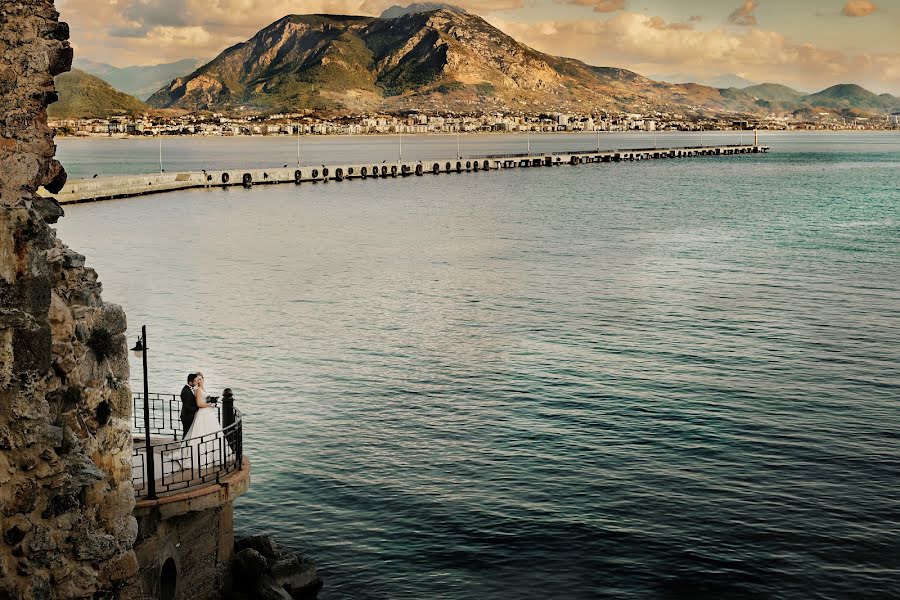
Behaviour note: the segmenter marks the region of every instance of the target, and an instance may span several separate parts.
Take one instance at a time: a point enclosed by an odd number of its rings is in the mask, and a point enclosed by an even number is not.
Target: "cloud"
[[[76,55],[119,66],[160,63],[186,58],[212,58],[228,46],[247,40],[261,29],[286,15],[300,13],[321,13],[377,16],[397,0],[241,0],[56,0],[62,19],[70,23]],[[527,0],[453,0],[457,4],[477,14],[522,8]]]
[[[833,49],[798,43],[779,33],[756,28],[736,30],[726,26],[696,30],[690,26],[700,20],[688,17],[685,22],[668,23],[661,18],[622,10],[582,21],[506,22],[502,10],[523,6],[524,0],[456,0],[463,7],[474,12],[494,10],[483,15],[509,35],[544,52],[578,58],[592,64],[627,68],[644,73],[692,73],[700,77],[714,77],[724,73],[739,73],[750,80],[780,82],[807,90],[821,89],[835,83],[854,82],[874,90],[900,94],[900,52],[871,53]],[[378,14],[397,0],[247,0],[56,0],[62,19],[70,23],[76,56],[120,66],[163,63],[185,58],[212,58],[228,46],[247,40],[262,28],[281,17],[301,10],[308,13]],[[758,2],[749,0],[740,7],[754,11]],[[582,0],[585,6],[598,6],[594,0]],[[166,14],[170,10],[181,11],[176,15]]]
[[[599,13],[609,13],[625,9],[626,4],[625,0],[555,0],[556,3],[572,5],[593,7],[593,11]]]
[[[673,22],[675,23],[666,23],[661,17],[653,16],[648,20],[648,26],[656,29],[667,30],[690,30],[694,28],[690,23]]]
[[[868,0],[848,0],[841,12],[844,16],[853,17],[863,17],[871,14],[877,10],[877,6],[872,2]]]
[[[725,26],[709,30],[694,30],[681,23],[667,24],[660,18],[637,13],[625,12],[603,20],[553,21],[538,23],[504,22],[498,15],[489,21],[515,38],[541,51],[552,54],[575,57],[593,65],[625,67],[641,73],[668,73],[691,72],[699,77],[710,78],[726,73],[739,73],[747,79],[764,82],[774,81],[805,90],[818,90],[837,83],[855,82],[874,91],[900,92],[900,52],[866,53],[824,48],[805,43],[798,43],[779,33],[756,28],[736,33]]]
[[[757,18],[753,13],[758,6],[758,2],[755,0],[744,0],[741,6],[739,7],[730,14],[728,18],[728,22],[735,25],[746,26],[753,26],[757,25]]]

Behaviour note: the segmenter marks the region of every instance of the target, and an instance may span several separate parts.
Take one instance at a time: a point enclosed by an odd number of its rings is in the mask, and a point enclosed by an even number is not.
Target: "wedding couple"
[[[206,395],[204,377],[202,373],[196,372],[188,375],[186,384],[183,388],[180,395],[182,403],[180,417],[183,427],[183,436],[182,451],[180,452],[181,462],[187,462],[193,465],[208,465],[218,462],[218,453],[219,443],[217,434],[222,431],[214,404],[218,397]]]

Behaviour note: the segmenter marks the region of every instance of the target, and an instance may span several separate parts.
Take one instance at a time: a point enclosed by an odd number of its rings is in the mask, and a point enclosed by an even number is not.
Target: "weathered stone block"
[[[48,371],[52,362],[51,345],[52,338],[49,324],[37,324],[32,328],[22,328],[14,330],[13,335],[14,361],[13,370],[17,372],[24,372],[28,371],[42,373]]]
[[[277,583],[292,593],[299,591],[310,586],[314,586],[319,581],[315,562],[292,553],[286,555],[277,561],[270,570],[270,574]]]
[[[137,557],[134,551],[130,551],[107,562],[100,567],[100,576],[102,581],[111,582],[118,582],[129,578],[137,574],[139,567]]]
[[[96,327],[101,327],[114,334],[122,334],[126,332],[127,328],[127,319],[124,311],[120,305],[115,304],[105,303],[101,309],[94,325]]]
[[[256,585],[253,589],[253,597],[261,600],[293,600],[292,596],[274,580],[270,576],[263,575],[258,581]]]
[[[37,504],[39,487],[36,482],[29,480],[25,480],[15,486],[11,497],[7,502],[2,511],[5,516],[10,516],[22,513],[29,513],[34,510]]]
[[[75,543],[75,553],[78,559],[96,562],[106,561],[116,555],[118,548],[115,538],[111,535],[94,532],[89,536],[85,537],[80,537]]]
[[[238,581],[254,581],[258,579],[268,567],[268,565],[265,557],[255,550],[251,548],[246,548],[234,554],[233,563],[233,568]]]
[[[55,76],[70,70],[74,56],[74,53],[72,48],[68,46],[60,46],[53,51],[50,55],[49,70],[50,74],[55,77]]]
[[[253,549],[260,554],[273,563],[280,555],[280,550],[277,545],[270,537],[263,535],[254,535],[239,539],[235,543],[235,553],[239,552],[247,548]]]
[[[48,503],[47,508],[43,511],[41,516],[46,519],[53,518],[72,511],[77,510],[80,506],[80,495],[69,493],[58,493],[52,497]]]

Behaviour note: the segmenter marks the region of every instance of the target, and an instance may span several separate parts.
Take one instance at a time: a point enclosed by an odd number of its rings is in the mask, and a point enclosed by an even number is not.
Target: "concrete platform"
[[[184,189],[286,183],[296,184],[364,179],[388,179],[400,177],[433,175],[506,169],[662,159],[766,153],[770,147],[753,145],[727,145],[674,148],[653,148],[618,150],[597,152],[593,151],[564,152],[535,154],[502,154],[480,155],[458,158],[390,162],[323,165],[304,165],[296,167],[214,170],[191,172],[117,176],[69,180],[58,194],[52,194],[42,187],[39,191],[41,195],[54,198],[61,204],[93,201],[151,194]]]

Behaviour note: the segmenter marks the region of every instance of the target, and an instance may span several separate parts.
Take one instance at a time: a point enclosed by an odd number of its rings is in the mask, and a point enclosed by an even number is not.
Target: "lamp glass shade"
[[[135,357],[139,358],[143,356],[144,348],[143,343],[141,338],[139,338],[136,343],[132,351]]]

